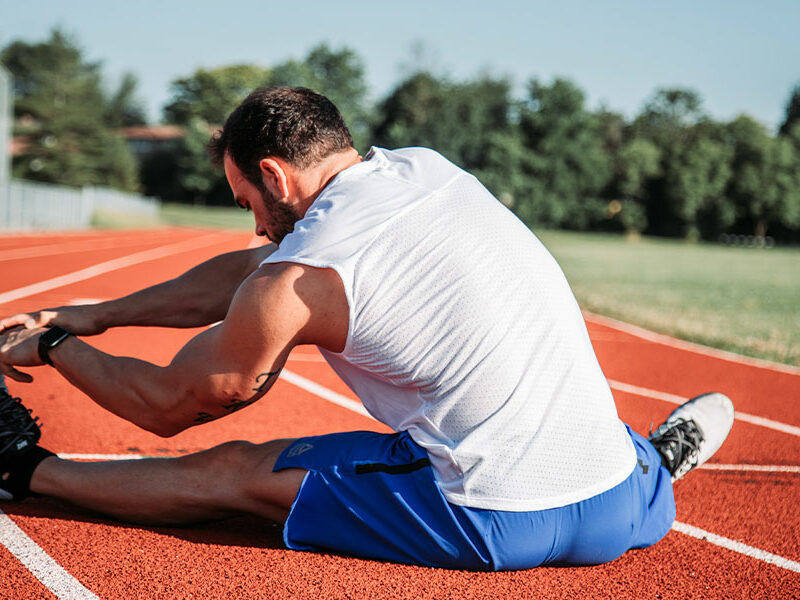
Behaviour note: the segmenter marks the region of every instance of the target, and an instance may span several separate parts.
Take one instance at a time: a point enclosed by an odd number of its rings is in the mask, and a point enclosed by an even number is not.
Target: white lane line
[[[800,473],[800,465],[767,465],[745,464],[733,464],[711,463],[706,463],[698,468],[705,470],[734,471],[757,472],[799,473]]]
[[[4,546],[46,587],[59,599],[70,600],[98,600],[97,596],[92,593],[62,567],[37,544],[7,515],[0,509],[0,543]]]
[[[0,251],[0,262],[4,261],[25,259],[92,251],[158,242],[170,236],[167,232],[161,231],[158,235],[138,236],[119,236],[97,239],[92,239],[64,242],[53,244],[15,248]]]
[[[704,530],[681,522],[675,521],[673,524],[672,529],[687,535],[733,551],[782,568],[788,570],[800,573],[800,563],[765,551],[719,535]]]
[[[103,454],[91,453],[87,454],[75,453],[58,453],[59,458],[71,460],[103,461],[120,460],[133,460],[146,458],[146,456],[139,454]]]
[[[301,354],[292,354],[288,357],[288,361],[307,362],[312,362],[327,363],[324,357],[316,355],[305,354],[299,353]]]
[[[104,301],[104,300],[97,298],[84,298],[76,297],[68,301],[67,304],[71,306],[84,305],[91,305],[98,304]]]
[[[672,404],[681,405],[689,399],[684,397],[624,383],[609,379],[608,382],[611,388],[617,390],[641,396],[661,400]],[[800,427],[791,425],[765,418],[738,411],[735,411],[735,420],[746,422],[792,435],[800,437]]]
[[[212,233],[206,235],[159,247],[103,262],[77,271],[5,292],[0,294],[0,304],[9,302],[95,277],[99,275],[141,263],[208,246],[222,241],[223,236],[218,233]]]
[[[762,359],[753,358],[727,351],[717,349],[654,332],[641,327],[584,310],[583,315],[585,320],[609,327],[648,341],[698,354],[777,372],[793,375],[800,375],[800,368],[782,364]]]
[[[294,385],[312,393],[332,403],[367,417],[373,418],[364,407],[361,403],[331,390],[293,372],[284,368],[280,375],[281,378]]]

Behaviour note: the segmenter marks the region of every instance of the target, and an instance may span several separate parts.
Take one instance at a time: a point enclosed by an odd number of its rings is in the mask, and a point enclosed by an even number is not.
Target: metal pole
[[[11,160],[10,145],[12,133],[12,107],[11,74],[0,64],[0,229],[8,226],[10,214],[9,184],[11,169]]]

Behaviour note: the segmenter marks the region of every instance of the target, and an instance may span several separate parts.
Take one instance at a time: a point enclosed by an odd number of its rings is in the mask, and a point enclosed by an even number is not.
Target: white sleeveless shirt
[[[594,354],[581,313],[560,268],[536,237],[473,177],[430,149],[410,148],[393,151],[373,148],[362,162],[339,173],[320,194],[304,216],[265,263],[290,262],[335,270],[342,280],[349,307],[349,331],[342,353],[321,352],[375,418],[398,431],[404,430],[428,452],[441,490],[449,502],[470,507],[514,511],[539,510],[562,506],[594,496],[622,482],[635,467],[635,450],[623,423],[618,418],[612,395]]]

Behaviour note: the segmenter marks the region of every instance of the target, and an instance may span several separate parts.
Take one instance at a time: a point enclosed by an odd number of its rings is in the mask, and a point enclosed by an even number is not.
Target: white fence
[[[99,210],[122,214],[126,214],[156,218],[160,207],[158,200],[107,188],[91,187],[76,189],[60,186],[16,180],[10,180],[4,195],[0,191],[0,230],[67,229],[85,228],[89,226],[94,212]]]
[[[158,200],[103,187],[88,187],[81,189],[10,179],[10,158],[9,145],[11,132],[12,110],[11,77],[4,68],[0,65],[0,230],[67,229],[89,228],[93,213],[98,210],[117,214],[156,218],[160,207]]]
[[[11,133],[12,112],[10,87],[11,85],[11,78],[7,71],[0,64],[0,205],[4,204],[8,191],[8,181],[10,177],[10,154],[9,145]]]

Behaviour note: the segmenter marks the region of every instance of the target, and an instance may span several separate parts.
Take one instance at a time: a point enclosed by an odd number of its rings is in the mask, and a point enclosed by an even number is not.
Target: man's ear
[[[266,188],[272,192],[277,192],[280,198],[285,198],[289,197],[289,186],[287,170],[287,166],[282,160],[270,157],[260,159],[259,164],[262,180]]]

